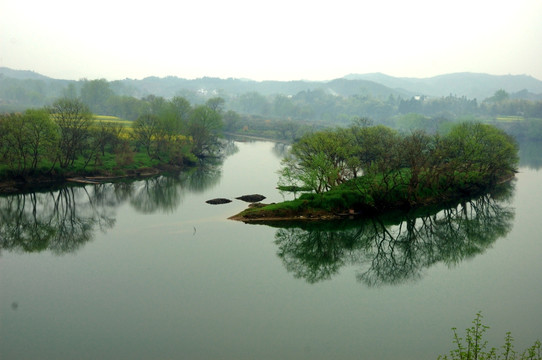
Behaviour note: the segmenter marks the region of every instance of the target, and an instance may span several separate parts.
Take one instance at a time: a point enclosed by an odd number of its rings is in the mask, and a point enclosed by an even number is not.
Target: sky
[[[422,78],[457,72],[477,72],[498,75],[530,75],[542,81],[542,0],[497,1],[493,0],[375,0],[371,1],[239,0],[156,0],[148,1],[100,0],[88,1],[60,0],[0,0],[0,66],[20,70],[31,70],[50,77],[75,80],[104,78],[110,81],[128,78],[141,79],[150,76],[173,76],[190,79],[206,76],[224,78],[245,78],[255,80],[330,80],[354,73],[361,74],[379,72],[393,76]]]

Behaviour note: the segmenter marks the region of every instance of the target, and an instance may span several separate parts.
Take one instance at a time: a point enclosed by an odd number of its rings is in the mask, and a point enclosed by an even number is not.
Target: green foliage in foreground
[[[514,349],[513,342],[513,338],[510,332],[507,332],[504,339],[505,343],[498,349],[494,347],[488,349],[487,340],[484,339],[484,334],[490,327],[483,324],[481,312],[478,312],[475,319],[472,321],[473,325],[466,330],[464,339],[458,335],[456,328],[452,328],[454,336],[453,342],[457,348],[451,350],[449,355],[442,355],[437,358],[440,360],[508,360],[542,360],[542,346],[539,339],[530,347],[518,354]]]

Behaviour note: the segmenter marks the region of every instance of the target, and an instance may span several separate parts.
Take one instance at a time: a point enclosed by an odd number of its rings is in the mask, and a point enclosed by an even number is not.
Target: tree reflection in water
[[[34,252],[42,251],[47,249],[56,254],[76,251],[80,246],[93,238],[94,231],[98,229],[105,231],[113,226],[115,221],[111,214],[111,207],[100,204],[99,199],[85,187],[66,187],[56,191],[37,193],[19,194],[0,198],[0,247],[11,251]]]
[[[278,254],[288,271],[293,273],[295,277],[302,278],[311,283],[329,279],[345,265],[353,265],[361,267],[356,276],[357,280],[369,286],[391,285],[419,279],[425,269],[439,262],[451,266],[482,253],[499,238],[505,236],[511,229],[515,212],[508,203],[513,191],[513,184],[508,184],[497,192],[466,200],[447,208],[419,211],[414,214],[406,214],[362,220],[353,220],[336,223],[289,223],[275,233],[275,242],[279,247]]]
[[[92,240],[97,229],[104,232],[115,226],[117,207],[124,203],[128,203],[142,213],[171,212],[179,206],[185,193],[191,191],[200,191],[218,182],[220,177],[219,164],[201,166],[193,171],[164,176],[160,176],[137,181],[130,181],[81,186],[67,186],[53,190],[12,195],[0,197],[0,250],[20,252],[37,252],[48,250],[55,254],[74,252],[87,242]]]

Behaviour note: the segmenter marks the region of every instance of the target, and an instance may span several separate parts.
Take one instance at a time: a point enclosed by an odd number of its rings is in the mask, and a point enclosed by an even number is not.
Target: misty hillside
[[[541,99],[542,89],[542,81],[536,79],[527,75],[493,75],[478,73],[458,73],[442,75],[428,78],[399,78],[390,76],[380,73],[373,73],[371,74],[352,74],[345,76],[345,79],[353,80],[360,79],[372,81],[396,90],[403,90],[420,95],[424,95],[440,97],[449,95],[462,96],[473,99],[483,100],[493,95],[497,90],[502,89],[511,94],[522,92],[526,98],[534,99],[533,98]]]
[[[22,80],[52,80],[51,78],[29,70],[15,70],[5,67],[0,67],[0,74],[7,78],[17,79]]]
[[[349,96],[358,94],[369,95],[380,98],[386,98],[392,95],[398,97],[410,97],[415,94],[402,90],[396,90],[369,80],[354,80],[338,79],[327,82],[303,81],[257,81],[231,78],[225,79],[207,77],[189,80],[171,76],[166,78],[150,77],[139,80],[126,79],[119,81],[130,88],[137,89],[140,96],[152,94],[169,98],[180,94],[179,92],[184,90],[193,91],[214,91],[218,95],[222,94],[239,95],[251,92],[256,92],[265,96],[278,94],[287,95],[294,95],[303,91],[323,90],[331,94],[343,96]]]
[[[331,96],[351,97],[355,96],[368,97],[385,101],[390,98],[407,100],[416,95],[424,95],[437,98],[452,95],[469,99],[476,99],[480,102],[494,95],[497,90],[503,89],[514,99],[542,100],[542,81],[526,75],[507,75],[501,76],[472,73],[461,73],[442,75],[429,78],[398,78],[379,73],[371,74],[352,74],[341,78],[328,81],[259,81],[229,78],[225,79],[208,77],[193,79],[184,79],[174,76],[162,77],[149,77],[142,79],[126,79],[109,82],[111,88],[116,94],[141,98],[152,95],[170,98],[179,95],[193,100],[194,94],[203,94],[207,97],[218,96],[231,100],[246,94],[258,94],[264,96],[284,95],[291,96],[306,92],[319,91]],[[15,70],[0,66],[0,101],[3,111],[19,111],[29,107],[46,106],[56,99],[65,95],[67,91],[79,91],[85,81],[63,80],[50,78],[29,70]]]

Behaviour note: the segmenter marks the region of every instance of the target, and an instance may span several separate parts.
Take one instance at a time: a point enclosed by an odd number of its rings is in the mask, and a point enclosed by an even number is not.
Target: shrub
[[[497,353],[497,349],[493,347],[487,351],[487,342],[483,337],[484,333],[490,328],[482,323],[482,317],[481,312],[477,312],[475,319],[472,322],[474,325],[466,329],[465,339],[459,337],[456,328],[452,328],[454,336],[453,342],[456,346],[456,349],[450,351],[450,358],[446,355],[437,357],[440,360],[497,360],[542,360],[541,343],[538,339],[534,345],[525,350],[519,355],[513,350],[513,339],[510,332],[506,333],[504,345],[501,348],[500,354]]]

